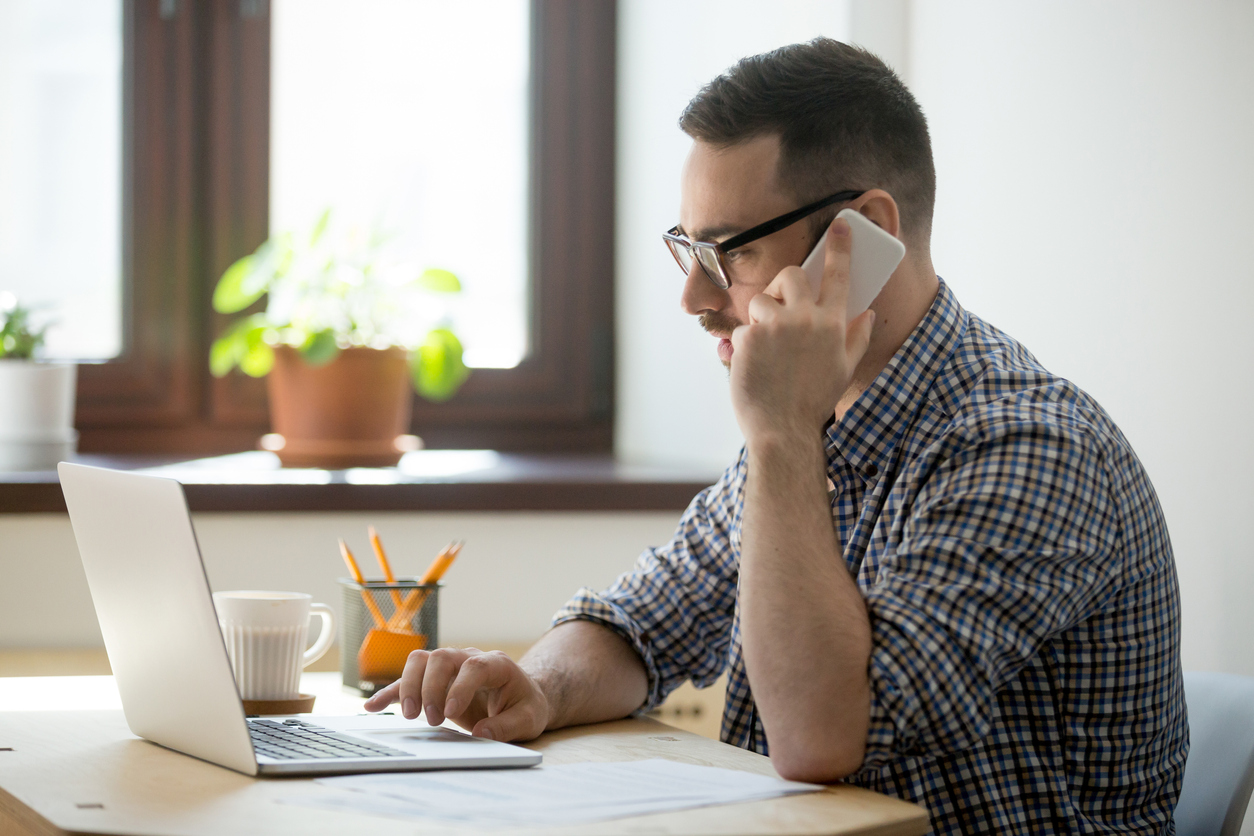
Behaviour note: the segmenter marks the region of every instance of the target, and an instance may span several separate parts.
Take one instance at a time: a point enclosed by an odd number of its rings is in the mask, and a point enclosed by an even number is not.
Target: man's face
[[[681,180],[680,230],[691,239],[717,242],[799,207],[796,197],[786,192],[777,181],[779,142],[776,136],[765,136],[728,148],[718,148],[696,140],[685,162]],[[729,367],[732,351],[729,338],[734,327],[748,322],[748,302],[765,288],[784,267],[800,265],[814,243],[810,224],[803,220],[724,255],[731,282],[729,289],[718,288],[695,261],[686,279],[680,303],[685,312],[700,317],[701,326],[719,340],[717,350],[721,361]]]

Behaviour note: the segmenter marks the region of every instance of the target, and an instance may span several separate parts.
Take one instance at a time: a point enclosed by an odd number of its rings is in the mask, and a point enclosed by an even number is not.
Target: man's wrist
[[[541,660],[524,658],[519,663],[520,670],[530,679],[540,696],[541,706],[546,715],[542,718],[545,731],[562,727],[561,708],[563,702],[562,695],[564,689],[560,678],[551,666],[545,665]]]
[[[775,465],[786,467],[799,467],[807,469],[817,464],[820,470],[825,470],[825,457],[822,431],[790,430],[756,434],[752,437],[746,438],[745,446],[750,466]]]

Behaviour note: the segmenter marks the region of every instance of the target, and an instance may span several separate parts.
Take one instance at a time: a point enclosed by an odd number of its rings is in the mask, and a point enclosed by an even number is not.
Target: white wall
[[[914,2],[910,16],[909,81],[929,118],[939,176],[933,251],[938,272],[949,281],[964,304],[1025,343],[1048,368],[1077,382],[1101,402],[1124,430],[1153,478],[1168,521],[1182,582],[1184,666],[1254,674],[1254,607],[1254,540],[1246,525],[1254,499],[1254,447],[1248,425],[1254,398],[1250,362],[1254,357],[1254,273],[1246,245],[1254,217],[1254,4],[1129,0],[1010,2]]]
[[[213,590],[248,588],[305,591],[339,611],[340,596],[335,579],[347,574],[337,550],[336,537],[345,536],[368,574],[375,574],[365,526],[377,526],[397,575],[419,575],[440,548],[455,537],[468,543],[448,574],[441,595],[441,642],[458,645],[503,642],[531,642],[545,631],[552,615],[580,585],[602,588],[630,567],[640,550],[671,538],[679,513],[448,513],[196,514],[193,521]],[[99,646],[102,642],[68,518],[55,514],[0,515],[0,648]]]
[[[691,463],[720,471],[731,463],[743,443],[728,400],[726,373],[715,353],[715,341],[678,307],[683,277],[660,236],[677,222],[679,173],[690,142],[676,125],[680,112],[699,88],[742,57],[818,35],[848,38],[849,3],[812,0],[662,2],[658,0],[632,0],[618,4],[619,26],[616,302],[618,338],[616,452],[626,460],[662,463]]]

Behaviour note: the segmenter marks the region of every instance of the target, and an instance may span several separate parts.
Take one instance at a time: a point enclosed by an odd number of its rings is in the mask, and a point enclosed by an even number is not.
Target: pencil
[[[455,559],[464,545],[464,541],[454,541],[438,554],[422,577],[419,583],[425,586],[437,583]],[[406,626],[415,613],[420,611],[430,593],[430,589],[416,589],[407,595],[402,606],[389,622],[389,627],[396,629]]]
[[[376,626],[380,629],[385,629],[386,621],[377,607],[369,590],[365,588],[366,581],[345,541],[341,537],[338,542],[341,554],[354,579],[362,588],[361,592],[363,600],[376,622]]]
[[[419,582],[424,585],[434,584],[438,582],[457,556],[464,544],[464,541],[455,541],[447,546],[433,561]]]
[[[395,584],[396,581],[376,529],[371,524],[368,528],[369,538],[374,552],[382,570],[385,580],[390,584]],[[394,612],[402,606],[402,601],[398,590],[394,589],[390,591],[394,604]]]

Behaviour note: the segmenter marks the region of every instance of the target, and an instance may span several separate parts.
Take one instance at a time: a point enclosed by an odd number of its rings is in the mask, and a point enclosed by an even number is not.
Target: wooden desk
[[[0,833],[51,836],[70,833],[149,834],[321,834],[336,836],[445,833],[465,836],[473,831],[407,820],[328,811],[276,803],[277,799],[321,790],[311,779],[255,779],[154,745],[130,735],[120,710],[70,711],[0,711]],[[924,809],[854,787],[834,786],[819,794],[674,812],[554,829],[553,834],[636,834],[924,834],[929,828]],[[547,733],[527,746],[543,752],[546,764],[634,760],[657,757],[773,775],[770,759],[647,719],[632,719]],[[98,703],[108,704],[109,692],[101,677],[40,678],[39,683],[0,679],[0,708],[29,707],[42,691],[52,704],[72,704],[76,680],[93,680],[82,692]],[[334,674],[306,674],[302,686],[319,693],[318,713],[342,713],[359,709],[360,701],[337,691]]]

